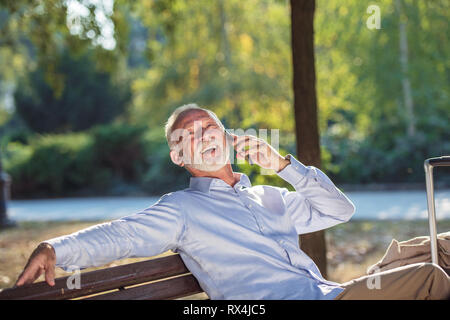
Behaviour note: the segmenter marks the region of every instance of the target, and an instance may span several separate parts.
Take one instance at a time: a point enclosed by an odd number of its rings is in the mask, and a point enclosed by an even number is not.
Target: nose
[[[203,135],[202,137],[202,141],[207,141],[205,142],[214,141],[219,141],[221,132],[219,130],[215,129],[204,129]]]
[[[202,141],[208,142],[209,141],[214,139],[215,138],[213,134],[210,131],[210,130],[205,129],[202,137]]]

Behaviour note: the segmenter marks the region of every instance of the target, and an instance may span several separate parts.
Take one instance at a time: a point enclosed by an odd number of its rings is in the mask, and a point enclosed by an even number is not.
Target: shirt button
[[[252,205],[250,204],[247,206],[250,208],[252,208]]]

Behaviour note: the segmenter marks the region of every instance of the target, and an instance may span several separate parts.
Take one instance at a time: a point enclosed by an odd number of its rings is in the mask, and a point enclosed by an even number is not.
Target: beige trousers
[[[339,300],[441,300],[450,299],[450,278],[441,267],[430,263],[417,263],[361,277],[342,284],[345,289],[334,299]]]

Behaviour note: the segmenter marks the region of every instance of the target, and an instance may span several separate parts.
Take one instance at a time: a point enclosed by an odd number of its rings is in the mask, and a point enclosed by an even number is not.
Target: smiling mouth
[[[212,145],[210,146],[209,146],[202,151],[201,154],[205,154],[209,152],[215,151],[217,149],[217,145]]]

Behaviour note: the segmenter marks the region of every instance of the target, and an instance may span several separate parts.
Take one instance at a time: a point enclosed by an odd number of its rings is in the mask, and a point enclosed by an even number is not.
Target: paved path
[[[107,198],[78,198],[35,200],[17,200],[8,202],[8,216],[12,219],[18,221],[72,220],[96,220],[113,219],[132,214],[151,206],[160,197],[135,198],[105,197]],[[353,219],[373,219],[377,220],[384,219],[428,219],[426,193],[421,191],[390,191],[388,192],[347,192],[347,196],[353,201],[357,209]],[[442,190],[435,193],[437,220],[450,219],[450,190]]]

